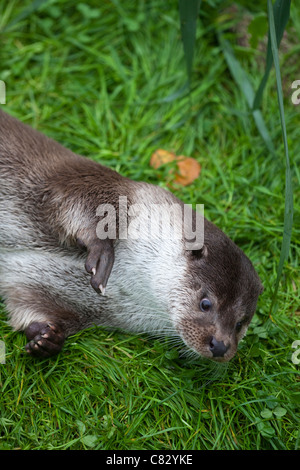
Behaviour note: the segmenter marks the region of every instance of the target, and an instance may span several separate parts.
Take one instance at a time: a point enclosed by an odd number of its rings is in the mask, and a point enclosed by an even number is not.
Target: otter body
[[[142,204],[146,207],[151,206],[182,204],[174,195],[163,189],[143,182],[134,182],[99,164],[76,154],[0,110],[0,295],[5,302],[10,324],[16,330],[24,331],[29,341],[25,348],[29,354],[45,357],[60,352],[66,337],[80,330],[96,324],[138,333],[142,332],[179,337],[188,347],[204,357],[225,362],[233,357],[255,311],[257,299],[262,290],[262,285],[249,259],[223,232],[204,218],[204,246],[198,249],[187,249],[186,238],[133,237],[121,238],[118,225],[115,239],[100,239],[97,233],[97,225],[100,219],[97,210],[100,205],[107,204],[115,208],[119,222],[119,197],[126,197],[127,205]],[[141,212],[139,221],[142,226],[147,224],[147,215]],[[161,224],[154,210],[154,224]],[[172,222],[179,225],[179,218]]]

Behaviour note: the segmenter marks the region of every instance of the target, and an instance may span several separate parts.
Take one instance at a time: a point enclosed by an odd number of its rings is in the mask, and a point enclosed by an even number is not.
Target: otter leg
[[[34,356],[43,357],[49,357],[56,354],[60,352],[64,343],[65,339],[65,335],[63,331],[59,326],[54,323],[50,322],[32,322],[24,331],[26,336],[29,341],[25,347],[26,352]]]
[[[91,279],[91,285],[97,293],[105,294],[105,290],[107,283],[109,277],[114,263],[114,252],[113,241],[109,239],[102,240],[96,239],[91,242],[85,242],[78,238],[77,241],[78,246],[82,248],[86,248],[88,253],[85,264],[85,268],[88,273],[92,274]]]
[[[51,285],[48,285],[48,289],[41,285],[26,285],[22,284],[17,286],[13,285],[6,287],[3,293],[10,324],[14,330],[23,331],[29,341],[25,348],[28,354],[43,357],[48,357],[56,354],[61,350],[65,340],[68,336],[77,332],[89,325],[80,316],[68,302],[61,298],[59,293],[51,294]],[[31,274],[34,274],[34,263],[31,268]],[[39,267],[44,264],[40,263]]]
[[[35,292],[37,298],[32,300],[30,322],[25,317],[26,322],[22,328],[26,336],[29,341],[25,347],[26,352],[31,355],[41,357],[49,357],[58,354],[61,350],[65,340],[68,336],[81,330],[84,326],[80,320],[77,313],[68,306],[56,303],[58,299],[54,299],[49,293],[45,293],[42,297],[38,299],[39,292]],[[27,293],[27,298],[30,297]]]

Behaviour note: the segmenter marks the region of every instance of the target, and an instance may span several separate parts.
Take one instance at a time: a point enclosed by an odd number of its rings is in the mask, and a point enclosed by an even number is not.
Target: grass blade
[[[254,90],[250,81],[246,73],[236,58],[232,49],[228,41],[224,40],[221,34],[219,34],[219,40],[223,50],[224,56],[230,71],[235,81],[244,95],[250,110],[252,106],[255,94]],[[267,147],[270,152],[275,154],[275,150],[269,133],[260,110],[254,110],[252,114],[256,124],[257,128],[263,139]]]
[[[278,100],[281,123],[283,138],[286,162],[285,189],[285,201],[284,226],[282,244],[279,263],[277,273],[277,277],[272,301],[271,310],[272,311],[276,297],[281,276],[283,269],[284,263],[288,257],[292,232],[293,218],[293,194],[288,147],[283,101],[282,87],[280,70],[278,52],[275,24],[273,9],[272,0],[268,0],[268,14],[271,46],[275,68]]]
[[[273,7],[276,36],[277,45],[279,46],[284,33],[285,28],[290,16],[290,8],[291,0],[276,0]],[[273,64],[273,56],[271,46],[270,31],[269,31],[267,51],[266,60],[266,66],[265,73],[263,77],[259,87],[256,93],[253,103],[253,109],[259,108],[262,100],[263,92],[267,82],[269,74]]]
[[[22,11],[8,24],[1,30],[1,32],[5,32],[9,30],[19,22],[25,19],[40,8],[43,4],[44,4],[49,1],[47,0],[34,0],[33,2]]]
[[[183,46],[187,69],[189,83],[191,83],[192,67],[193,63],[194,49],[196,36],[196,32],[197,20],[201,2],[201,0],[179,0],[179,11],[181,26],[181,30]]]

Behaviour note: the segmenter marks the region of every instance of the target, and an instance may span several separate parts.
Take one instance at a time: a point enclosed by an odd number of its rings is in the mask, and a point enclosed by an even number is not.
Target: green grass
[[[0,77],[7,84],[7,103],[3,108],[77,152],[103,163],[131,178],[166,186],[166,170],[155,171],[148,165],[152,152],[161,148],[196,158],[202,166],[200,178],[189,187],[178,189],[175,193],[186,202],[205,203],[205,215],[222,228],[251,258],[265,286],[254,320],[235,358],[225,367],[180,357],[177,350],[145,336],[138,337],[120,333],[109,333],[100,328],[86,330],[68,339],[62,354],[49,360],[32,359],[24,354],[25,337],[7,327],[4,306],[0,314],[0,338],[6,345],[6,364],[0,365],[0,449],[151,449],[155,450],[210,449],[296,449],[300,447],[300,396],[299,392],[300,366],[292,362],[292,343],[300,338],[299,327],[299,127],[299,108],[291,103],[291,82],[299,78],[300,13],[292,4],[286,47],[280,53],[286,124],[294,189],[294,224],[290,253],[279,287],[276,309],[269,315],[282,242],[284,211],[285,162],[274,69],[270,74],[262,103],[262,112],[278,157],[268,151],[258,131],[242,94],[231,77],[216,34],[218,9],[211,6],[213,2],[202,2],[202,18],[198,26],[191,94],[174,97],[187,81],[177,8],[172,1],[122,1],[89,2],[89,8],[70,1],[47,1],[36,12],[29,1],[0,2],[1,66]],[[264,73],[263,54],[253,49],[236,46],[234,34],[226,34],[256,90]]]

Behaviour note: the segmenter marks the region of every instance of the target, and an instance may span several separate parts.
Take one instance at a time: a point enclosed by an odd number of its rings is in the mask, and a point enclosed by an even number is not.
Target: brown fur
[[[58,352],[67,336],[95,323],[106,326],[122,328],[132,331],[175,335],[200,354],[218,360],[228,360],[235,354],[239,340],[244,335],[254,313],[258,296],[262,290],[262,285],[249,259],[224,233],[209,221],[204,222],[204,247],[193,251],[186,249],[185,240],[114,240],[97,238],[96,229],[99,218],[95,212],[100,204],[111,204],[118,211],[119,196],[127,196],[128,206],[141,202],[146,206],[154,203],[183,204],[170,193],[153,185],[131,181],[112,170],[76,154],[0,110],[0,295],[4,298],[12,326],[16,329],[24,330],[29,340],[26,350],[31,354],[47,356]],[[199,304],[206,297],[212,304],[209,312],[199,311]],[[99,295],[108,283],[108,294],[104,297]]]

